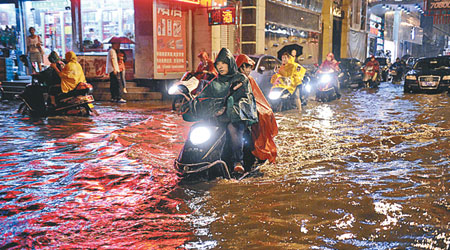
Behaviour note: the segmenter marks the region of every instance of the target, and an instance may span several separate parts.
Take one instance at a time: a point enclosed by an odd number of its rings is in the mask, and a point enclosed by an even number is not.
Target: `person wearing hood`
[[[217,72],[214,66],[214,62],[210,59],[207,52],[203,51],[198,54],[198,58],[200,59],[200,62],[195,72],[193,73],[197,73],[196,78],[200,80],[204,79],[205,80],[206,75],[209,74],[216,76],[217,76]]]
[[[183,119],[191,122],[201,120],[207,120],[214,118],[221,122],[226,124],[228,134],[231,143],[232,159],[234,171],[239,172],[244,172],[243,161],[243,137],[245,130],[258,121],[258,117],[256,107],[256,103],[247,77],[243,74],[239,72],[234,58],[231,52],[227,48],[222,48],[218,55],[214,64],[218,74],[202,91],[196,98],[182,106]]]
[[[335,59],[334,54],[330,52],[327,56],[325,61],[323,62],[319,68],[319,70],[326,71],[332,71],[336,72],[336,73],[340,71],[339,64]],[[337,98],[339,99],[341,96],[340,92],[339,87],[338,85],[333,85]],[[338,82],[337,73],[336,75],[336,82]]]
[[[295,58],[289,53],[285,52],[282,56],[282,64],[277,73],[273,75],[271,79],[271,83],[275,85],[280,84],[277,79],[281,77],[286,77],[290,78],[290,84],[284,87],[292,94],[290,95],[295,95],[297,107],[300,112],[302,108],[300,97],[301,95],[300,90],[301,88],[299,87],[302,83],[304,76],[307,70],[299,64],[295,62]]]
[[[63,93],[67,93],[75,89],[80,82],[86,82],[86,79],[83,70],[81,66],[77,61],[77,57],[73,51],[70,51],[65,54],[66,63],[67,62],[62,70],[59,70],[57,63],[52,63],[51,66],[58,74],[61,79],[61,90]],[[54,95],[51,99],[52,104],[55,105]]]
[[[235,59],[240,72],[244,74],[248,77],[256,103],[258,115],[258,123],[252,125],[251,131],[254,148],[252,154],[260,160],[269,160],[269,162],[274,163],[277,155],[277,150],[274,138],[278,133],[278,129],[274,114],[267,100],[255,80],[250,74],[251,71],[255,64],[255,62],[245,54],[241,54]]]
[[[372,55],[370,60],[366,64],[363,69],[364,74],[365,73],[365,69],[369,67],[373,67],[373,71],[376,73],[373,76],[372,80],[374,81],[378,78],[380,70],[380,65],[378,61],[376,60],[375,56]]]

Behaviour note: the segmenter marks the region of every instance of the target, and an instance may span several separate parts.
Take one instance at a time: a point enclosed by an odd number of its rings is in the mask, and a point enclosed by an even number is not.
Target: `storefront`
[[[276,56],[278,51],[284,46],[290,44],[300,44],[303,48],[303,53],[299,58],[302,64],[313,64],[319,62],[319,47],[320,25],[320,13],[322,6],[321,1],[271,1],[266,1],[265,46],[265,54]]]
[[[385,55],[384,44],[384,20],[382,17],[372,14],[370,14],[369,19],[369,25],[368,44],[368,48],[367,50],[368,56],[374,55],[377,56],[387,56]]]

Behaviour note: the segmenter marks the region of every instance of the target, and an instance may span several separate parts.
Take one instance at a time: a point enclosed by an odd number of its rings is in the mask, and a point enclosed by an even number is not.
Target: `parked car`
[[[254,78],[260,87],[266,97],[267,97],[269,93],[272,86],[270,82],[271,78],[277,72],[275,72],[281,65],[281,61],[277,58],[273,56],[269,55],[249,55],[250,58],[256,62],[255,66],[250,75]]]
[[[379,62],[380,66],[380,73],[381,81],[389,81],[389,68],[391,64],[390,59],[385,57],[375,57],[375,59]],[[370,61],[371,57],[365,59],[364,65],[368,62]]]
[[[362,82],[363,76],[363,72],[361,68],[362,64],[358,59],[354,58],[343,58],[340,62],[339,66],[341,70],[342,77],[340,77],[340,82],[341,88],[356,87],[358,87]]]
[[[432,57],[420,59],[416,62],[411,71],[409,71],[405,77],[404,86],[404,92],[406,93],[410,92],[427,91],[448,91],[450,84],[450,56],[439,56],[437,57]]]

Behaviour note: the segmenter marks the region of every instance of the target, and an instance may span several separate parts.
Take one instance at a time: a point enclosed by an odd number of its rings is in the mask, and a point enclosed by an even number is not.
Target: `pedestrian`
[[[119,74],[119,84],[121,84],[123,89],[123,93],[127,93],[126,85],[125,70],[125,63],[127,59],[125,52],[123,50],[119,50],[117,55],[118,55]]]
[[[109,50],[107,58],[107,67],[106,65],[107,73],[110,77],[110,83],[111,101],[113,102],[126,103],[126,100],[122,99],[124,86],[121,82],[120,72],[119,63],[119,59],[118,55],[120,51],[120,42],[112,42],[112,48]]]
[[[42,65],[41,67],[43,54],[42,43],[41,38],[37,35],[35,33],[36,31],[34,27],[30,27],[29,30],[30,36],[28,36],[26,42],[27,46],[27,50],[31,64],[37,63],[37,65],[39,72],[42,70]],[[34,72],[37,69],[33,67],[32,68]]]

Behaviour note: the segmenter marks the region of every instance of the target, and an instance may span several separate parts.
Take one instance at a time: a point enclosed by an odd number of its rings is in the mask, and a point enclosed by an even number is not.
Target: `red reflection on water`
[[[20,178],[22,185],[15,189],[28,190],[26,193],[10,191],[0,197],[15,204],[0,207],[0,219],[18,215],[17,224],[26,229],[12,234],[7,230],[0,238],[9,239],[0,243],[12,248],[102,249],[170,249],[179,248],[194,235],[187,219],[189,210],[182,200],[171,198],[171,193],[177,186],[178,178],[173,169],[173,162],[183,145],[189,126],[176,115],[160,113],[155,113],[146,121],[113,132],[114,137],[99,133],[92,134],[84,132],[63,139],[47,142],[51,146],[32,152],[45,154],[50,151],[63,150],[64,146],[53,146],[71,144],[78,145],[78,149],[53,155],[44,161],[32,161],[30,165],[34,170],[22,171],[4,177],[15,179]],[[39,189],[48,190],[45,196],[40,197]],[[11,186],[0,186],[0,193]]]

